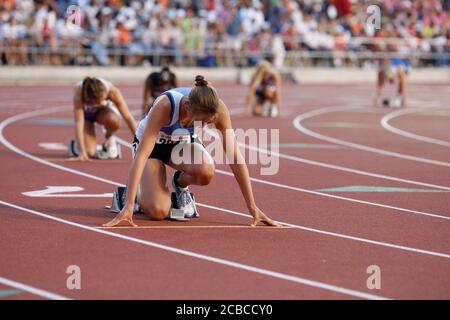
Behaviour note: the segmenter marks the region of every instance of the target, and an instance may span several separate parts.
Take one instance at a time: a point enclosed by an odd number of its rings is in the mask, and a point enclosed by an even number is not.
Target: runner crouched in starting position
[[[142,106],[142,115],[145,116],[155,99],[164,92],[170,89],[178,87],[178,80],[175,74],[165,65],[160,72],[153,72],[149,74],[145,82],[144,89],[143,101]]]
[[[252,77],[249,88],[246,101],[246,113],[252,107],[252,114],[256,116],[266,116],[277,117],[280,113],[280,107],[281,77],[279,73],[269,61],[263,60],[258,66]],[[256,102],[252,105],[253,101],[256,96]]]
[[[103,144],[103,150],[107,158],[114,159],[119,157],[119,153],[117,143],[114,134],[119,128],[121,115],[127,124],[133,135],[137,128],[136,124],[120,91],[109,82],[101,78],[87,77],[76,85],[73,100],[76,129],[76,145],[73,143],[69,146],[71,154],[77,156],[79,160],[86,161],[97,156],[95,126],[96,122],[104,127],[105,131],[105,141]]]
[[[157,98],[150,111],[140,123],[134,141],[135,155],[129,172],[126,191],[126,199],[123,207],[118,215],[104,226],[109,227],[117,225],[122,221],[126,221],[132,225],[136,226],[132,220],[136,197],[141,210],[150,219],[161,220],[169,217],[171,206],[171,197],[166,182],[166,174],[165,165],[173,167],[176,171],[172,179],[172,184],[176,192],[176,206],[183,211],[185,218],[196,217],[195,202],[189,190],[189,185],[208,185],[213,178],[215,169],[213,160],[200,141],[194,135],[194,121],[202,121],[202,128],[206,123],[213,124],[221,132],[223,148],[231,161],[230,167],[239,185],[249,211],[253,217],[252,225],[256,226],[260,222],[273,226],[279,225],[265,215],[256,205],[253,195],[248,169],[239,150],[232,126],[228,108],[218,96],[216,90],[201,76],[196,76],[194,88],[177,88],[167,91]],[[177,164],[173,161],[175,152],[174,148],[181,143],[183,152],[188,148],[192,155],[199,155],[200,163],[191,161]],[[185,135],[188,139],[183,142],[177,140],[177,131],[184,129]]]

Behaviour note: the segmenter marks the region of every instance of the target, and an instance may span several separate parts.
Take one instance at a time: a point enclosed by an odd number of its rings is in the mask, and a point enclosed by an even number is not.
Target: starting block
[[[172,191],[171,196],[171,203],[172,203],[169,215],[169,219],[179,221],[187,221],[191,218],[195,218],[199,217],[199,214],[196,208],[195,203],[195,199],[193,193],[190,193],[192,198],[194,201],[194,207],[195,213],[192,217],[188,217],[188,218],[185,217],[183,212],[178,208],[176,198],[176,193]]]
[[[270,117],[274,118],[278,116],[278,109],[275,104],[273,104],[269,102],[265,102],[261,109],[263,109],[262,116],[266,117]]]
[[[125,204],[126,200],[126,187],[119,187],[116,189],[118,190],[113,193],[112,202],[110,209],[112,212],[119,213],[123,208]],[[134,214],[138,214],[142,213],[142,212],[136,200],[135,203],[134,208],[133,210]]]
[[[116,191],[113,194],[111,206],[107,206],[112,212],[119,213],[125,205],[126,199],[126,187],[118,187]],[[171,202],[172,204],[169,213],[168,219],[178,221],[189,221],[189,219],[185,217],[183,211],[177,207],[176,197],[176,193],[172,191],[171,196]],[[136,201],[135,203],[134,212],[136,214],[143,213]],[[196,206],[194,206],[195,210],[195,214],[192,218],[200,217],[197,211]],[[192,199],[193,197],[195,203],[194,195],[191,193]]]
[[[394,98],[388,99],[390,98],[384,98],[382,101],[382,106],[385,107],[399,108],[401,107],[403,103],[403,100],[404,99],[396,97],[398,98]]]
[[[79,155],[79,151],[75,140],[70,140],[67,150],[68,150],[68,155],[71,157],[78,157]],[[108,156],[106,151],[102,145],[98,144],[96,146],[96,153],[95,158],[102,160],[104,160],[111,159]],[[118,157],[115,159],[120,159],[122,158],[121,145],[117,143],[118,153]]]
[[[184,217],[184,213],[181,209],[171,208],[170,209],[169,218],[170,220],[181,221],[187,221],[190,220]]]

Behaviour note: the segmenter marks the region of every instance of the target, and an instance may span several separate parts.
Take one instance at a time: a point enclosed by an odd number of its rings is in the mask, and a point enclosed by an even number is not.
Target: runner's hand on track
[[[103,224],[103,227],[112,227],[117,225],[124,221],[128,222],[131,226],[135,227],[139,226],[133,222],[133,209],[129,209],[125,206],[121,211],[114,219],[109,222],[105,224]]]
[[[253,210],[250,210],[254,218],[253,222],[251,225],[252,227],[256,227],[260,221],[266,225],[276,227],[281,227],[281,225],[268,217],[258,208],[257,208]]]
[[[79,156],[74,158],[70,158],[69,161],[73,161],[88,162],[92,162],[92,159],[87,155],[79,155]]]

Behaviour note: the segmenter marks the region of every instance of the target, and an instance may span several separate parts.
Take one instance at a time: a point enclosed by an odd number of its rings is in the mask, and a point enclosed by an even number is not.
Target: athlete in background
[[[173,88],[178,87],[178,80],[176,76],[169,68],[165,66],[161,70],[160,72],[152,72],[147,78],[145,82],[143,99],[142,108],[142,116],[144,117],[150,108],[154,100],[160,95],[164,92]]]

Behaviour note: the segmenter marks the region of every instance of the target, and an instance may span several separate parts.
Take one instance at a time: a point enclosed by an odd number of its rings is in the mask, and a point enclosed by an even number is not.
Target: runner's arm
[[[148,112],[150,99],[152,96],[152,92],[151,88],[152,88],[151,78],[149,75],[146,80],[144,86],[143,98],[142,109],[142,116],[143,116]]]
[[[141,179],[144,168],[149,157],[154,148],[158,134],[161,128],[169,122],[170,114],[170,103],[167,97],[165,96],[158,100],[151,110],[151,114],[149,117],[148,122],[140,142],[135,156],[132,162],[128,177],[126,201],[125,207],[133,209],[139,183]]]
[[[257,206],[254,197],[247,165],[245,164],[245,160],[239,149],[234,131],[232,128],[229,112],[225,105],[221,100],[221,108],[223,111],[219,113],[218,119],[216,123],[216,128],[222,133],[222,138],[223,148],[230,163],[229,165],[239,186],[249,211],[253,217],[253,221],[252,226],[256,226],[258,222],[262,222],[268,225],[275,226],[280,226],[278,224],[264,214]]]
[[[277,72],[275,75],[276,94],[276,102],[275,100],[276,105],[278,108],[279,113],[281,113],[281,84],[282,82],[280,74]]]
[[[73,98],[74,114],[75,124],[75,128],[76,140],[79,153],[79,158],[83,159],[87,159],[89,158],[86,150],[84,138],[84,107],[83,103],[81,99],[81,94],[79,88],[76,88]]]
[[[245,100],[245,113],[248,113],[255,98],[255,94],[256,88],[257,86],[255,81],[252,81],[249,86],[248,89],[247,97]]]
[[[110,92],[108,97],[117,107],[120,113],[127,124],[132,134],[133,135],[134,135],[137,129],[137,127],[136,122],[131,114],[129,109],[119,89],[114,86],[111,86]]]

